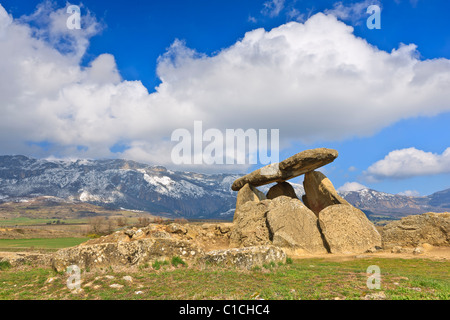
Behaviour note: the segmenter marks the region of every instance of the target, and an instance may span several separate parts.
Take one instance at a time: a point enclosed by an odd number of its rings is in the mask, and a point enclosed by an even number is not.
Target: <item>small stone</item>
[[[77,288],[73,290],[70,292],[73,294],[80,294],[84,292],[85,291],[81,288]]]
[[[143,291],[136,291],[135,294],[138,295],[143,294]]]
[[[124,280],[128,282],[132,282],[133,280],[134,279],[130,276],[124,276],[123,279]]]
[[[135,234],[135,230],[131,229],[128,229],[124,231],[124,234],[130,237],[130,238]]]
[[[386,296],[384,292],[382,291],[379,292],[370,294],[367,294],[364,298],[364,300],[385,300],[386,298]]]
[[[417,255],[422,254],[424,253],[424,249],[421,247],[416,247],[415,249],[414,247],[413,254]]]
[[[124,287],[123,285],[119,284],[111,284],[109,287],[111,288],[120,289]]]
[[[57,279],[54,277],[50,278],[48,278],[45,283],[51,283],[55,280]]]

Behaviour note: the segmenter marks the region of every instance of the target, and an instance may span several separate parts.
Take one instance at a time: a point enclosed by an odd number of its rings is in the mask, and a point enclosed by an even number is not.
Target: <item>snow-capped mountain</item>
[[[364,211],[369,217],[373,219],[377,217],[399,218],[403,216],[414,214],[419,214],[427,212],[441,212],[450,211],[450,189],[438,192],[428,196],[416,197],[385,193],[366,188],[358,191],[342,192],[339,194],[346,199],[350,203],[356,207]]]
[[[111,208],[147,211],[154,214],[190,218],[216,218],[229,219],[233,217],[237,193],[231,190],[231,184],[241,175],[225,174],[214,174],[210,175],[188,172],[172,171],[160,166],[151,166],[127,160],[82,160],[70,161],[35,159],[24,156],[0,156],[0,202],[14,201],[41,196],[51,196],[61,198],[67,201],[77,201],[86,202]],[[366,212],[369,218],[386,217],[398,217],[432,211],[450,211],[450,189],[425,197],[412,197],[390,194],[368,189],[357,191],[340,193],[347,201]],[[304,192],[303,185],[290,182],[300,199]],[[257,187],[266,194],[270,185]]]
[[[137,210],[143,210],[157,214],[166,214],[170,216],[181,216],[191,218],[213,218],[218,217],[234,208],[237,195],[231,189],[231,184],[239,175],[223,174],[208,175],[186,172],[175,172],[160,166],[151,166],[127,160],[83,160],[71,161],[34,159],[23,156],[0,156],[0,201],[8,201],[24,198],[42,196],[53,196],[65,199],[69,201],[78,201],[87,202],[112,208],[123,208]]]

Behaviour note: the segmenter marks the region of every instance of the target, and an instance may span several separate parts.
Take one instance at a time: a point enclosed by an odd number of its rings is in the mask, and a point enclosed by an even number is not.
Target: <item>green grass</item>
[[[183,259],[178,256],[174,256],[173,258],[172,256],[171,262],[172,266],[176,267],[181,264],[182,266],[186,266],[186,262],[182,260]]]
[[[0,299],[131,299],[255,299],[255,298],[288,300],[293,299],[363,299],[366,295],[383,291],[387,299],[433,299],[450,300],[450,262],[443,262],[420,259],[389,259],[374,258],[337,262],[321,259],[308,259],[294,260],[289,264],[269,264],[265,267],[245,271],[209,266],[204,266],[177,268],[166,264],[165,268],[138,268],[133,271],[123,272],[114,272],[111,268],[106,270],[93,270],[81,273],[82,293],[71,292],[66,286],[68,274],[58,274],[50,269],[39,269],[18,270],[9,267],[0,272]],[[366,270],[369,265],[378,265],[381,270],[381,290],[371,290],[366,287],[367,277]],[[126,275],[133,277],[133,282],[128,282],[121,279]],[[125,286],[119,289],[109,288],[115,283]],[[113,275],[114,279],[107,279],[105,275]],[[142,294],[135,293],[142,290]]]
[[[31,225],[53,223],[54,225],[58,219],[61,223],[68,224],[72,224],[77,223],[75,224],[87,223],[89,219],[62,219],[38,218],[20,217],[16,217],[18,218],[4,219],[0,219],[0,227],[16,226],[24,226]]]
[[[88,240],[88,238],[82,238],[69,237],[65,238],[51,238],[21,239],[0,239],[0,250],[3,249],[11,250],[12,249],[32,249],[30,248],[39,249],[57,249],[75,246]]]
[[[9,261],[0,261],[0,271],[3,270],[7,270],[12,267],[11,266],[11,265]]]

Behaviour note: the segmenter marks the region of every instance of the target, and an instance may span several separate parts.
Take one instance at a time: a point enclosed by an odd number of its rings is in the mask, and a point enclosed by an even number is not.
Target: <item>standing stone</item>
[[[314,170],[331,162],[338,156],[338,152],[336,150],[324,148],[317,148],[308,150],[298,153],[293,156],[278,163],[268,165],[250,173],[234,181],[232,186],[232,190],[237,191],[241,189],[246,183],[248,183],[256,187],[274,182],[282,182],[293,178],[310,171]]]
[[[233,229],[231,233],[230,239],[232,246],[243,247],[265,245],[271,244],[269,230],[266,221],[266,217],[268,210],[268,199],[260,202],[253,201],[249,201],[238,207],[235,212]]]
[[[249,184],[245,184],[245,186],[239,190],[237,197],[236,206],[237,210],[240,206],[249,201],[258,201],[266,199],[266,197],[263,192],[260,191],[254,187]]]
[[[294,249],[299,248],[310,253],[327,253],[321,234],[318,227],[318,221],[316,215],[303,204],[299,199],[295,199],[285,196],[279,196],[270,202],[269,207],[269,211],[267,215],[267,220],[273,239],[273,245],[281,247],[285,247]]]
[[[321,211],[319,217],[319,222],[322,233],[327,243],[331,253],[363,253],[376,246],[381,247],[381,237],[374,225],[370,222],[362,211],[350,205],[340,204],[328,206]]]
[[[292,185],[287,182],[280,182],[270,188],[266,195],[267,199],[272,199],[276,198],[280,196],[286,196],[291,198],[298,199],[298,198]]]
[[[331,205],[339,204],[343,204],[350,205],[346,200],[339,196],[333,185],[329,179],[322,173],[317,171],[312,171],[305,174],[304,182],[303,183],[305,191],[305,195],[303,198],[303,202],[318,216],[321,211],[325,208]]]

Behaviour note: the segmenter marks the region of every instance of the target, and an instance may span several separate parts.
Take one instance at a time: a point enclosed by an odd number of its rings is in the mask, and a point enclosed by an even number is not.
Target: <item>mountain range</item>
[[[53,196],[69,202],[85,202],[111,209],[141,210],[168,217],[182,217],[190,219],[232,219],[236,200],[237,192],[231,191],[231,185],[241,174],[207,174],[173,171],[160,166],[152,166],[133,161],[117,159],[99,160],[58,160],[36,159],[20,155],[13,156],[0,156],[0,202],[11,202],[43,196]],[[348,202],[364,211],[370,219],[395,219],[408,215],[433,211],[437,212],[450,211],[450,189],[422,197],[414,197],[390,194],[369,189],[363,189],[358,191],[340,193]],[[291,183],[300,199],[304,192],[302,184]],[[271,185],[259,187],[262,192],[267,192]]]

